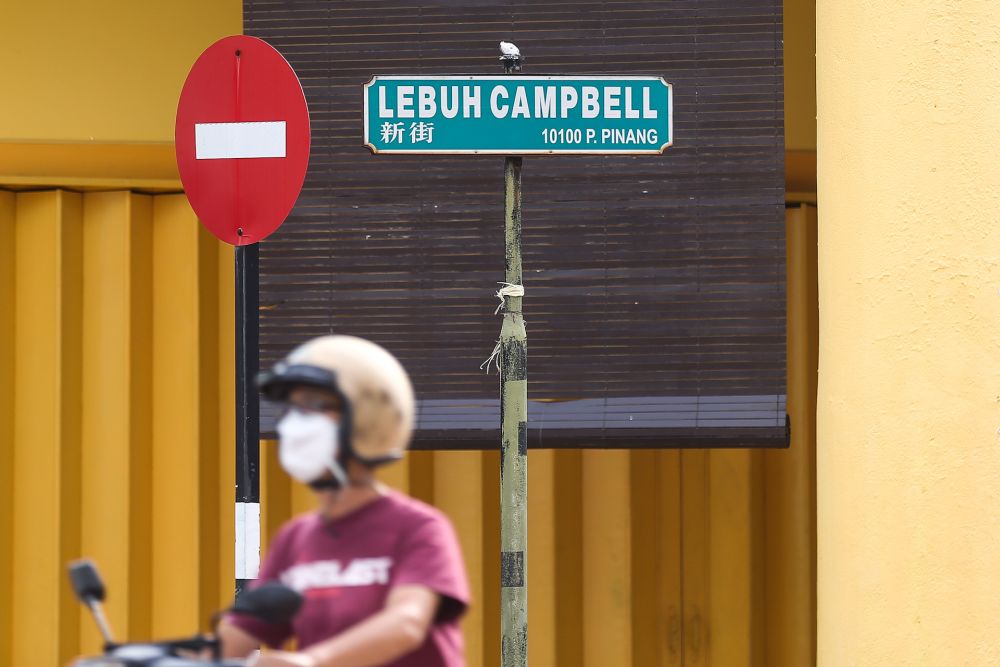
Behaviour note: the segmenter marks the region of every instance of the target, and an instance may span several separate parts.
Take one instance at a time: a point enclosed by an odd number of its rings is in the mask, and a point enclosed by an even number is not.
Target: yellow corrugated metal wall
[[[0,312],[9,314],[0,319],[0,578],[10,595],[0,596],[0,665],[59,665],[78,652],[94,652],[100,643],[92,624],[71,598],[63,566],[82,553],[97,560],[109,586],[109,619],[119,637],[174,636],[196,631],[231,595],[233,576],[233,251],[202,231],[182,195],[55,192],[0,192]],[[798,667],[812,663],[815,649],[813,400],[815,383],[815,207],[798,206],[788,212],[790,402],[797,440],[784,451],[532,451],[529,456],[530,660],[533,665],[758,665]],[[465,624],[470,666],[498,664],[498,456],[492,452],[413,452],[406,462],[385,469],[385,481],[446,510],[458,528],[477,601]],[[277,469],[274,442],[263,445],[262,515],[264,542],[288,515],[311,508],[311,495]]]
[[[13,579],[13,540],[14,416],[14,287],[15,264],[14,231],[14,193],[0,191],[0,586],[6,593],[0,596],[0,664],[9,665],[13,614],[11,602]]]
[[[0,192],[0,474],[0,565],[4,594],[0,596],[0,665],[58,665],[81,651],[94,652],[100,645],[95,630],[73,598],[65,579],[65,562],[84,553],[98,561],[109,589],[108,616],[117,636],[135,638],[193,632],[231,594],[233,525],[233,359],[232,250],[201,230],[183,195],[145,195],[126,192]]]

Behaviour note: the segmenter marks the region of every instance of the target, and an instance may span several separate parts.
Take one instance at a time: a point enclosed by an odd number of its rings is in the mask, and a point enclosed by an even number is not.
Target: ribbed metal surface
[[[6,585],[0,600],[0,665],[52,667],[69,664],[75,655],[100,653],[101,641],[94,624],[73,597],[66,578],[66,562],[84,555],[97,563],[108,588],[107,616],[117,640],[180,636],[198,631],[210,614],[233,600],[234,389],[232,248],[215,240],[200,226],[182,194],[150,196],[121,191],[78,193],[61,190],[12,193],[0,190],[0,245],[8,249],[0,265],[0,416],[0,573]]]
[[[374,74],[499,74],[497,43],[502,38],[519,44],[531,74],[646,74],[663,76],[675,86],[675,145],[662,156],[525,158],[523,181],[525,318],[528,326],[530,399],[561,402],[572,432],[529,411],[531,446],[561,443],[584,446],[784,445],[785,333],[781,5],[777,0],[673,2],[256,2],[244,1],[244,32],[268,40],[287,57],[303,82],[312,117],[313,147],[305,188],[288,222],[261,247],[261,363],[271,363],[306,337],[334,331],[370,336],[398,354],[413,374],[423,400],[487,402],[497,397],[497,380],[478,369],[493,347],[499,328],[492,292],[503,275],[503,162],[498,157],[371,156],[361,143],[362,85]],[[636,414],[655,415],[673,397],[701,397],[697,415],[707,423],[668,429],[664,412],[646,432],[608,427],[624,406]],[[498,418],[492,428],[421,431],[417,446],[495,446]],[[774,397],[765,425],[742,425],[728,406],[758,395]]]
[[[0,665],[54,667],[99,650],[100,635],[72,598],[65,582],[65,561],[82,556],[97,560],[109,588],[107,614],[118,638],[178,637],[198,629],[211,612],[230,601],[233,581],[233,250],[211,239],[197,224],[182,195],[0,191],[0,304],[14,315],[0,323],[0,498],[0,573],[12,584],[0,604]],[[529,453],[530,608],[532,665],[760,665],[797,667],[811,663],[815,645],[814,446],[810,429],[799,429],[790,450],[759,452],[615,452],[541,451]],[[464,626],[469,667],[499,664],[499,460],[497,452],[416,452],[382,471],[388,482],[443,509],[454,522],[462,545],[475,601]],[[791,311],[792,411],[803,424],[815,414],[815,213],[791,212],[790,247],[799,282]],[[314,495],[279,469],[273,442],[262,445],[262,544],[290,515],[315,507]],[[762,641],[768,657],[756,659]]]

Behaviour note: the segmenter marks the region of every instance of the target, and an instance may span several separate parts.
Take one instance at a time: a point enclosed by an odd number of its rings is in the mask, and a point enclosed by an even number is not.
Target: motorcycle
[[[85,657],[74,663],[74,667],[244,667],[245,660],[221,660],[221,642],[213,635],[199,633],[185,638],[148,642],[119,643],[114,640],[102,608],[105,597],[105,588],[97,569],[91,561],[81,560],[69,564],[69,576],[76,598],[90,610],[104,641],[104,652],[101,656]],[[303,599],[299,593],[279,583],[269,582],[255,589],[246,591],[239,595],[232,606],[212,616],[213,629],[224,613],[245,614],[272,624],[290,623],[301,606]],[[210,655],[210,659],[191,658],[184,654],[202,654],[206,652]]]

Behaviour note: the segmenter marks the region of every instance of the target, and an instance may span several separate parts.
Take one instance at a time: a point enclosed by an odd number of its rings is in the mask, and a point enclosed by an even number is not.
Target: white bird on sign
[[[517,46],[512,43],[504,41],[500,41],[499,45],[502,55],[512,58],[519,58],[521,54]]]

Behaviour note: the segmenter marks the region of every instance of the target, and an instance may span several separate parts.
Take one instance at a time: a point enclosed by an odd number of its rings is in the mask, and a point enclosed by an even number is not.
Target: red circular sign
[[[290,212],[300,192],[307,169],[310,146],[310,130],[308,110],[300,82],[288,63],[279,52],[262,40],[247,36],[230,36],[216,42],[202,53],[189,72],[180,96],[175,125],[175,150],[181,180],[191,205],[204,226],[222,240],[233,245],[248,245],[262,240],[280,226]]]

